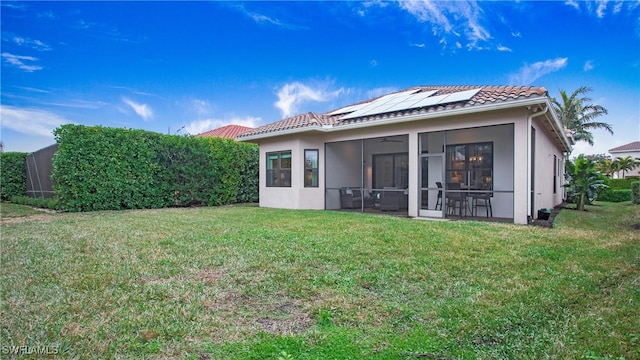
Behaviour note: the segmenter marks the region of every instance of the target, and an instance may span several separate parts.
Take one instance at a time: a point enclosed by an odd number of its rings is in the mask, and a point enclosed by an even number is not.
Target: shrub
[[[55,191],[64,210],[77,211],[110,210],[199,205],[221,205],[243,201],[256,201],[258,192],[257,173],[258,164],[257,145],[241,143],[228,139],[167,135],[140,130],[80,126],[67,123],[54,131],[59,147],[53,161],[53,179],[55,183]],[[244,176],[253,176],[257,179],[251,182]]]
[[[632,191],[628,189],[622,190],[605,189],[605,190],[598,194],[597,199],[599,201],[613,202],[617,202],[632,201]]]
[[[632,183],[631,182],[632,200],[633,204],[640,204],[640,181],[636,181]]]
[[[617,190],[627,190],[631,189],[631,185],[634,181],[635,182],[639,180],[635,178],[627,178],[623,179],[608,179],[608,185],[610,189]]]
[[[39,208],[43,208],[55,210],[60,210],[60,204],[58,200],[54,198],[34,198],[26,196],[12,196],[10,200],[12,203],[17,204],[25,205]]]
[[[27,153],[17,152],[8,152],[4,153],[0,153],[0,200],[8,200],[13,196],[26,194],[26,161]]]

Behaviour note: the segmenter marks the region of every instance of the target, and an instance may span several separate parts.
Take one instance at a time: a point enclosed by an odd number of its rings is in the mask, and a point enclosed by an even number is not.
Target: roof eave
[[[628,149],[626,150],[609,150],[608,152],[612,154],[615,153],[623,153],[636,152],[640,152],[640,149]]]
[[[564,127],[561,122],[554,110],[551,101],[547,98],[545,101],[548,108],[547,115],[551,117],[550,122],[556,133],[561,141],[564,147],[566,152],[569,153],[572,151],[572,147],[575,143],[572,138],[570,139],[564,131]]]
[[[298,127],[287,129],[271,132],[266,132],[248,136],[238,137],[236,141],[245,142],[254,142],[255,140],[259,140],[267,138],[296,134],[307,132],[324,132],[328,131],[329,126],[323,126],[316,124],[311,125],[301,126]]]

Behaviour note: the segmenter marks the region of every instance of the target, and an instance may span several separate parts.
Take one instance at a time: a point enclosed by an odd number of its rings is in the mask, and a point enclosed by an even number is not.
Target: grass
[[[24,211],[16,207],[2,212],[0,286],[2,296],[0,341],[5,355],[11,346],[52,347],[64,358],[83,357],[220,359],[225,358],[260,359],[509,359],[568,358],[597,359],[640,358],[640,232],[633,227],[640,222],[640,207],[627,204],[600,203],[584,212],[564,210],[556,217],[554,229],[503,224],[421,221],[376,215],[323,211],[291,211],[242,206],[69,214],[44,214],[12,223],[10,213]]]
[[[0,218],[4,219],[25,217],[42,213],[42,212],[27,206],[20,205],[4,202],[0,203]]]

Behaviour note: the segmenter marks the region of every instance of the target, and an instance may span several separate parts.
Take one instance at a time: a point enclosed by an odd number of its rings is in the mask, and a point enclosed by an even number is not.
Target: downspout
[[[547,112],[549,108],[546,103],[544,109],[538,112],[532,114],[527,117],[527,213],[531,212],[532,200],[533,189],[531,189],[531,168],[532,164],[531,143],[531,127],[533,118],[543,115]],[[528,223],[533,219],[533,213],[528,214]]]
[[[364,188],[364,182],[365,162],[364,145],[364,141],[365,140],[361,139],[361,169],[361,182],[360,186],[361,208],[361,212],[365,213],[364,212],[364,197],[365,199],[364,193],[365,189]]]

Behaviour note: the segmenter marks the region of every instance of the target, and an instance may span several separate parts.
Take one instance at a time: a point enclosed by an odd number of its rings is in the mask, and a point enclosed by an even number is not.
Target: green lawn
[[[16,220],[2,211],[0,285],[2,297],[0,343],[4,359],[14,346],[42,347],[65,358],[75,358],[306,359],[510,359],[569,358],[595,359],[640,358],[640,231],[633,227],[640,223],[640,205],[600,203],[584,212],[563,209],[552,228],[470,222],[436,222],[376,215],[325,211],[288,211],[245,206],[63,214],[41,214]]]
[[[3,202],[0,205],[0,218],[4,219],[25,217],[37,214],[41,214],[42,212],[34,209],[30,207]]]

